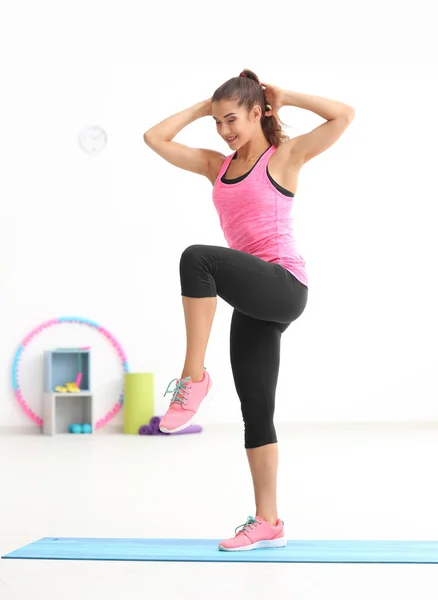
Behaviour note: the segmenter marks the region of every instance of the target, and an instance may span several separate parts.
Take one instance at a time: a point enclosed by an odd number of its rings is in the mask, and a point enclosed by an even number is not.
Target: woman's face
[[[244,106],[239,107],[237,101],[231,100],[222,100],[217,102],[212,102],[212,114],[216,124],[217,131],[230,147],[231,149],[236,150],[246,144],[251,138],[260,126],[261,110],[257,104],[248,112]]]

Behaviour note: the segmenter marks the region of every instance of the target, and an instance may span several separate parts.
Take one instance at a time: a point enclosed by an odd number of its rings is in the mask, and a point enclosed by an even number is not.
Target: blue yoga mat
[[[220,540],[208,539],[148,539],[62,538],[46,537],[8,554],[1,558],[20,559],[32,559],[138,561],[223,562],[269,562],[282,563],[286,562],[307,563],[311,562],[328,563],[412,563],[433,564],[438,563],[438,542],[432,541],[289,541],[286,547],[277,549],[265,549],[241,552],[226,552],[216,549]]]

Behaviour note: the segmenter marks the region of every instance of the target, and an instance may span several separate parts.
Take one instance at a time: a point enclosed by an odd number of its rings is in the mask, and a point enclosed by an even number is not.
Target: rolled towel
[[[144,425],[139,428],[139,435],[174,435],[183,434],[198,433],[202,432],[202,427],[199,425],[191,425],[187,428],[181,431],[173,433],[165,433],[160,431],[159,426],[162,417],[158,416],[153,416],[150,420],[148,425]]]
[[[159,425],[161,418],[159,417],[152,417],[147,425],[142,425],[139,429],[138,433],[141,435],[169,435],[159,430]]]
[[[154,416],[150,419],[149,424],[149,426],[152,434],[157,434],[162,433],[159,429],[159,425],[162,418],[163,417],[158,416]]]

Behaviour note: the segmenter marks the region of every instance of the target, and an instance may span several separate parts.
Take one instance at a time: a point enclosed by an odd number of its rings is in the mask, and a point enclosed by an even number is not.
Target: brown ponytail
[[[257,104],[262,108],[261,126],[264,134],[267,139],[273,146],[277,147],[290,138],[282,131],[282,124],[277,115],[265,116],[264,112],[267,110],[267,106],[264,91],[256,74],[246,68],[238,77],[233,77],[220,86],[214,93],[211,99],[213,103],[221,100],[236,100],[239,106],[244,106],[248,112]]]

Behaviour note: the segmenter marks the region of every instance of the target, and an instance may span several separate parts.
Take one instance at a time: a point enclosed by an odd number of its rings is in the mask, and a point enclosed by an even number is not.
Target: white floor
[[[36,435],[0,437],[0,555],[45,536],[74,537],[228,537],[253,511],[252,489],[239,427],[207,427],[202,434],[158,438],[103,434],[91,436],[61,436],[52,438]],[[279,489],[280,516],[285,521],[287,539],[327,539],[438,540],[438,487],[437,482],[438,426],[278,426],[281,457]],[[436,600],[438,596],[438,565],[183,563],[111,562],[2,560],[0,564],[0,600],[99,599],[158,598],[173,600],[196,600],[276,598],[372,600],[383,598]]]

